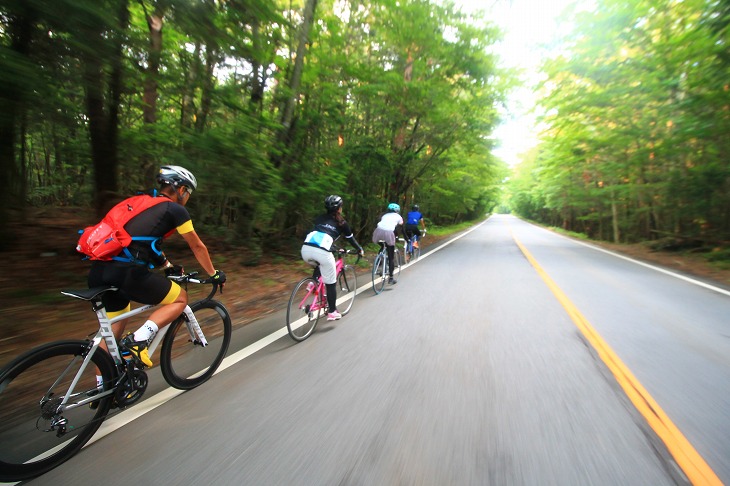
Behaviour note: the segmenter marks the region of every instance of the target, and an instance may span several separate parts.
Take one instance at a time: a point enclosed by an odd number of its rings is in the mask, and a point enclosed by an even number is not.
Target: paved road
[[[359,295],[352,313],[337,323],[322,325],[310,339],[297,345],[280,331],[285,318],[280,313],[247,326],[237,334],[232,364],[203,386],[165,401],[165,393],[149,398],[162,403],[86,448],[72,460],[28,484],[383,485],[575,485],[598,484],[645,485],[682,484],[687,480],[658,434],[639,411],[566,309],[572,305],[667,415],[714,474],[730,485],[730,343],[727,318],[730,313],[730,296],[554,234],[508,216],[496,216],[456,240],[428,254],[402,272],[400,282],[376,297],[368,287]],[[236,354],[235,350],[263,339],[271,344]],[[110,421],[111,425],[143,409],[144,402]],[[517,243],[535,260],[530,262]],[[565,294],[560,302],[555,287]],[[368,284],[364,272],[359,285]]]

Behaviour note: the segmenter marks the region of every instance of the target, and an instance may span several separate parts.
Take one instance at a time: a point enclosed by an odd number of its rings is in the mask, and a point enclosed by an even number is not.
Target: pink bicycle
[[[316,280],[312,277],[305,278],[296,284],[289,301],[286,319],[288,332],[291,338],[298,342],[305,340],[313,333],[320,317],[328,312],[328,308],[325,285],[321,276]],[[340,313],[344,316],[350,311],[356,296],[357,288],[355,266],[345,264],[343,257],[346,254],[358,254],[357,262],[361,258],[356,250],[349,250],[339,249],[335,250],[337,258],[336,265],[338,290],[337,294],[338,298],[337,307]]]

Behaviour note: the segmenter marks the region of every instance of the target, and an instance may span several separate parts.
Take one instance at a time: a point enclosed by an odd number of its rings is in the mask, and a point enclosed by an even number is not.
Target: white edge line
[[[569,238],[573,241],[584,246],[600,251],[613,256],[642,266],[693,284],[716,292],[730,297],[730,291],[725,290],[707,283],[682,275],[678,273],[637,260],[591,244],[582,241]]]
[[[131,408],[116,415],[103,422],[100,428],[84,448],[109,434],[160,406],[184,392],[172,387],[168,387]],[[286,325],[278,330],[266,336],[225,358],[214,374],[218,373],[230,367],[269,345],[288,334]],[[404,265],[403,268],[419,262],[475,230],[485,223],[486,220],[423,255],[417,260]],[[359,287],[356,291],[356,295],[366,290],[371,285],[367,284]]]

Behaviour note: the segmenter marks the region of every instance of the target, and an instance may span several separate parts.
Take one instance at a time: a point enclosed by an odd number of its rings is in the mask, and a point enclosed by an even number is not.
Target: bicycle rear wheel
[[[400,251],[396,246],[394,253],[394,262],[393,277],[397,280],[400,274],[401,268],[401,255]]]
[[[89,349],[89,341],[60,341],[38,347],[12,361],[0,373],[0,481],[7,482],[25,480],[42,474],[63,463],[75,454],[89,441],[100,426],[111,406],[113,393],[93,402],[97,408],[91,409],[88,403],[78,404],[97,393],[95,364],[99,369],[104,381],[104,390],[110,389],[114,381],[115,367],[109,355],[101,349],[96,350],[89,365],[83,370],[63,411],[58,408],[77,374]]]
[[[338,276],[338,299],[340,302],[338,305],[338,309],[342,315],[346,315],[352,307],[356,296],[357,286],[357,282],[355,268],[350,265],[345,265]]]
[[[302,280],[296,285],[291,295],[288,305],[286,319],[288,333],[293,340],[300,342],[306,339],[313,333],[319,319],[326,309],[326,299],[323,295],[321,296],[314,290],[308,290],[308,284],[312,284],[315,289],[318,283],[314,278],[309,277]]]
[[[372,273],[372,283],[373,289],[376,294],[380,294],[383,290],[387,279],[387,259],[383,252],[377,253],[377,255],[373,264]]]
[[[190,333],[185,313],[170,324],[170,328],[164,338],[161,353],[161,369],[164,379],[173,387],[184,390],[188,390],[197,387],[212,377],[224,358],[230,343],[232,332],[231,320],[227,310],[223,304],[214,300],[195,302],[190,306],[208,345],[204,346],[194,330]]]

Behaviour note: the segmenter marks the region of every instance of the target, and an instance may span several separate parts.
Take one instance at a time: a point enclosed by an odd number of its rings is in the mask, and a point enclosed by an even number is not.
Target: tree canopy
[[[594,12],[577,14],[574,28],[544,66],[545,78],[540,87],[545,127],[539,147],[527,155],[511,180],[511,205],[520,215],[605,240],[628,242],[657,239],[669,236],[715,245],[730,241],[730,164],[728,160],[730,119],[729,48],[730,3],[726,1],[692,0],[602,0]]]
[[[489,49],[499,40],[500,30],[485,19],[465,15],[452,4],[418,0],[3,0],[0,6],[0,39],[2,90],[0,116],[0,242],[8,239],[7,212],[35,205],[92,206],[100,214],[120,198],[152,186],[156,169],[163,164],[180,164],[195,173],[201,185],[190,208],[196,221],[233,241],[259,245],[298,237],[329,193],[344,196],[346,214],[353,227],[368,233],[389,201],[420,204],[427,216],[436,223],[460,221],[482,216],[497,204],[505,166],[490,155],[490,134],[499,122],[497,110],[512,82]]]

